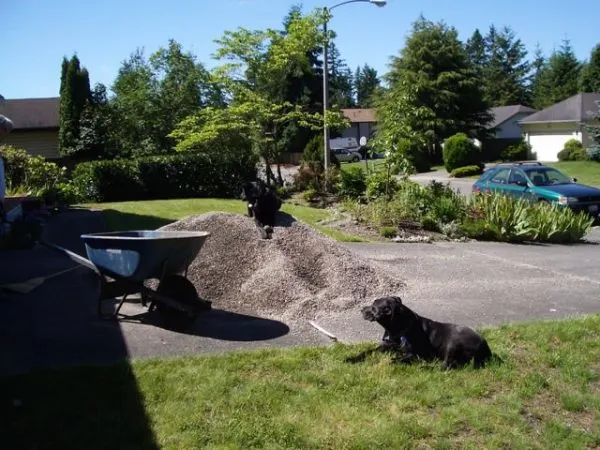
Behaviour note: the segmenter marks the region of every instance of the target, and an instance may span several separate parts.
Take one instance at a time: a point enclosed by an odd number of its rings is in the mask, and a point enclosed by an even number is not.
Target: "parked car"
[[[354,151],[349,149],[343,149],[337,148],[339,149],[332,149],[335,155],[340,162],[357,162],[361,160],[361,155],[358,151]]]
[[[539,162],[516,162],[499,164],[485,171],[472,187],[473,193],[488,192],[498,193],[526,199],[533,202],[541,202],[554,203],[564,207],[568,207],[577,212],[584,211],[595,217],[599,217],[600,211],[600,189],[578,183],[576,179],[571,178],[555,168],[544,165]]]

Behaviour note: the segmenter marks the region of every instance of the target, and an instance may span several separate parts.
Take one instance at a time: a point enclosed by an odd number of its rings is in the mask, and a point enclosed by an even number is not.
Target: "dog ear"
[[[395,297],[392,297],[394,301],[395,306],[402,306],[403,304],[401,298],[397,296],[393,296]]]

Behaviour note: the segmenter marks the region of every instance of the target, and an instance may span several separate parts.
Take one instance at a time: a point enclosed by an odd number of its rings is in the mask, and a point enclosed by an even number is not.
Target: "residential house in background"
[[[376,123],[376,113],[375,109],[369,108],[352,108],[341,110],[345,117],[351,122],[351,127],[343,131],[341,137],[346,138],[355,138],[358,143],[361,137],[366,137],[368,142],[374,134]]]
[[[592,140],[581,124],[597,124],[599,111],[598,104],[600,100],[600,93],[580,93],[529,116],[519,122],[526,141],[531,145],[532,151],[537,153],[537,160],[551,162],[558,161],[558,153],[564,148],[564,144],[569,140],[575,139],[583,143],[584,148],[590,146]]]
[[[490,126],[493,130],[495,139],[505,139],[518,140],[522,138],[522,134],[521,130],[520,121],[524,119],[532,114],[537,112],[537,110],[532,108],[521,105],[508,105],[510,106],[495,107],[490,110],[494,118]]]
[[[23,148],[32,155],[41,155],[48,159],[55,159],[59,158],[58,142],[59,138],[59,97],[49,98],[7,99],[0,107],[0,113],[13,121],[14,129],[5,139],[3,144]]]

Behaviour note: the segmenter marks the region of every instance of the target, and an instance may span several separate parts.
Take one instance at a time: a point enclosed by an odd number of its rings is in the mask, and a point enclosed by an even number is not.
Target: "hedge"
[[[473,165],[469,165],[471,166],[466,166],[457,168],[453,170],[450,174],[451,177],[459,178],[472,176],[476,175],[480,175],[483,171],[481,166]]]
[[[104,202],[177,198],[197,198],[208,197],[229,198],[239,196],[243,182],[255,178],[257,173],[255,161],[251,158],[245,160],[217,159],[201,154],[190,153],[171,155],[146,157],[135,159],[122,159],[87,162],[77,165],[72,175],[73,187],[81,201]]]

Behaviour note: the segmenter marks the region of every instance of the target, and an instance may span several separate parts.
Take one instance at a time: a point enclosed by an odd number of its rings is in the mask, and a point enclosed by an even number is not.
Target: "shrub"
[[[600,146],[594,146],[596,147],[591,147],[586,149],[586,153],[588,158],[593,161],[600,162]]]
[[[303,152],[302,158],[302,162],[314,165],[316,163],[320,163],[320,167],[323,167],[324,159],[323,155],[324,151],[324,139],[322,135],[315,135],[307,144]],[[340,167],[340,163],[333,151],[330,151],[330,162],[332,166]]]
[[[476,146],[465,133],[458,133],[446,140],[443,151],[444,164],[447,171],[451,172],[456,168],[474,165],[478,166],[482,164],[482,154],[481,149]]]
[[[467,236],[475,239],[514,242],[534,241],[541,242],[570,243],[580,241],[590,230],[594,220],[585,214],[577,214],[568,208],[563,208],[556,205],[537,204],[533,205],[525,200],[502,195],[482,194],[474,197],[470,206],[469,216],[462,226],[462,230]]]
[[[450,174],[451,177],[459,178],[463,177],[467,177],[481,174],[483,171],[481,166],[472,165],[470,166],[460,167],[453,170]]]
[[[73,172],[72,179],[74,190],[77,196],[86,200],[102,202],[168,198],[213,197],[238,197],[240,187],[245,180],[256,177],[256,167],[249,161],[218,159],[195,153],[183,153],[174,155],[154,156],[130,160],[121,159],[115,160],[86,162],[78,165]]]
[[[426,156],[425,151],[418,143],[407,139],[403,139],[398,144],[398,152],[402,154],[410,163],[417,173],[427,172],[431,169],[431,165]]]
[[[398,191],[399,187],[398,180],[392,175],[388,175],[385,170],[373,172],[366,178],[366,194],[367,198],[372,199],[378,198],[386,195],[387,194],[390,199]]]
[[[584,149],[582,143],[575,139],[571,139],[565,143],[563,150],[562,150],[557,154],[559,161],[577,161],[586,160],[589,158],[588,155]]]
[[[57,165],[56,163],[48,161],[41,156],[31,156],[25,150],[9,146],[3,146],[1,150],[5,161],[5,171],[6,183],[9,190],[16,190],[43,198],[57,189],[57,185],[66,181],[66,168]]]
[[[302,194],[303,199],[308,202],[311,203],[315,201],[319,195],[318,191],[313,188],[310,188],[305,191]]]
[[[507,161],[521,161],[529,159],[531,155],[531,146],[526,141],[521,141],[520,143],[513,145],[508,146],[506,149],[501,152],[501,156],[502,160]]]
[[[382,237],[389,238],[393,238],[397,236],[398,232],[398,231],[397,227],[389,226],[383,226],[385,227],[380,228],[379,232]]]
[[[366,191],[366,177],[364,171],[358,167],[350,167],[340,173],[340,180],[338,192],[341,196],[349,198],[358,198]]]

